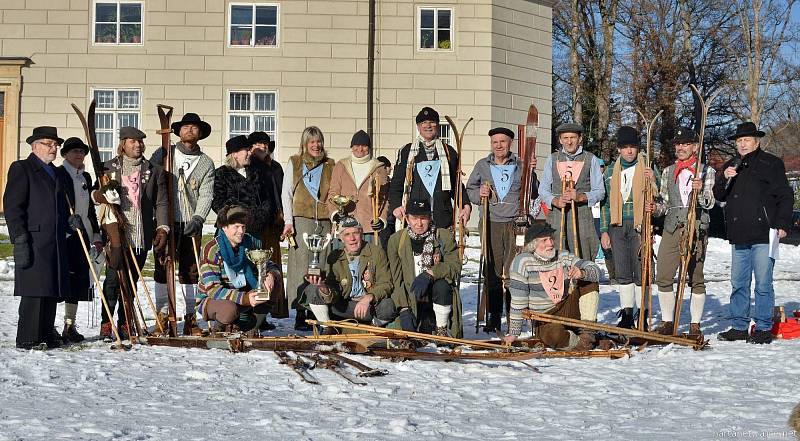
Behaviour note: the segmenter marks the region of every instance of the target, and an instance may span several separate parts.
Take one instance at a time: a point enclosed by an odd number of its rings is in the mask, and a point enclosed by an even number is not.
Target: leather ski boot
[[[298,308],[296,312],[296,316],[295,320],[294,329],[298,331],[307,332],[311,330],[310,325],[305,322],[307,315],[306,310],[302,308]]]
[[[110,322],[106,322],[101,324],[101,328],[100,335],[102,338],[104,342],[109,342],[113,341],[112,331],[112,327]]]
[[[629,308],[624,308],[619,311],[618,315],[621,319],[616,327],[631,329],[635,327],[634,319],[633,308],[627,307]]]
[[[689,331],[688,332],[689,336],[698,336],[702,335],[702,331],[699,323],[690,323]]]
[[[672,335],[673,333],[674,327],[674,323],[671,321],[663,321],[659,324],[660,325],[656,327],[655,332],[661,335]]]
[[[579,340],[574,349],[576,351],[588,351],[594,348],[596,341],[596,337],[594,333],[590,331],[581,331],[579,334]]]
[[[156,318],[157,322],[156,331],[161,332],[158,330],[163,330],[163,335],[166,336],[169,334],[169,323],[168,318],[166,313],[159,312]]]
[[[73,323],[69,323],[65,322],[63,330],[61,335],[62,339],[65,344],[76,343],[83,341],[86,338],[78,332],[76,327]]]
[[[188,314],[184,316],[183,335],[188,336],[202,336],[202,330],[198,327],[196,317],[194,314]]]
[[[483,328],[484,332],[491,334],[495,334],[499,330],[501,330],[501,315],[494,313],[490,313],[488,321]]]

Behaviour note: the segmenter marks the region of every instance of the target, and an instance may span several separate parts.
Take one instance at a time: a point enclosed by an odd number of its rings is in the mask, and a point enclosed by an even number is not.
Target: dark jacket
[[[247,226],[247,231],[256,237],[260,237],[266,227],[273,224],[275,220],[274,187],[271,177],[266,174],[266,169],[261,167],[246,166],[247,177],[242,176],[238,171],[227,165],[222,165],[215,170],[214,181],[214,193],[212,203],[212,208],[217,214],[226,205],[236,204],[246,207],[250,212],[250,222]]]
[[[91,248],[93,241],[92,237],[83,232],[83,244],[78,234],[71,234],[67,240],[67,251],[69,263],[69,293],[64,297],[67,302],[87,301],[92,299],[92,292],[90,288],[90,271],[84,248],[88,252]],[[72,179],[63,165],[57,168],[63,181],[63,186],[71,207],[75,207],[75,192]],[[90,200],[88,211],[88,216],[92,231],[100,233],[96,212],[94,205]],[[94,187],[90,173],[83,172],[83,177],[86,183],[86,188],[90,194]],[[83,247],[84,242],[88,248]]]
[[[794,196],[786,176],[784,164],[781,159],[759,148],[743,157],[737,174],[726,191],[727,180],[723,173],[719,173],[714,186],[714,197],[721,202],[725,202],[725,218],[727,226],[727,234],[729,243],[743,245],[769,243],[769,228],[782,229],[788,233],[790,229]],[[733,158],[723,166],[723,170],[730,166]]]
[[[456,183],[458,164],[458,155],[452,147],[445,144],[448,156],[451,190],[447,192],[442,190],[441,171],[435,187],[432,204],[433,212],[433,221],[437,228],[449,228],[453,223],[453,205],[451,201],[455,196]],[[406,144],[400,151],[397,162],[393,168],[393,174],[390,185],[389,194],[389,212],[391,212],[402,204],[404,194],[406,186],[406,176],[408,161],[408,157],[412,144]],[[408,200],[430,199],[431,197],[421,179],[415,165]],[[420,147],[415,163],[428,160],[423,148]],[[469,205],[470,201],[462,182],[463,205]],[[434,159],[438,159],[438,153],[434,153]]]
[[[144,249],[150,249],[154,235],[155,229],[159,226],[168,226],[167,176],[162,167],[143,158],[141,171],[142,175],[142,189],[140,193],[140,207],[142,218]],[[121,183],[121,160],[119,156],[104,163],[105,174],[110,174],[111,178]]]
[[[15,267],[14,295],[19,296],[61,298],[68,292],[68,282],[67,237],[69,230],[67,219],[69,215],[62,180],[50,177],[43,167],[52,167],[57,178],[56,168],[51,165],[46,165],[31,153],[26,159],[13,162],[8,170],[7,184],[3,198],[6,222],[12,244],[27,236],[31,252],[32,264],[27,268]]]

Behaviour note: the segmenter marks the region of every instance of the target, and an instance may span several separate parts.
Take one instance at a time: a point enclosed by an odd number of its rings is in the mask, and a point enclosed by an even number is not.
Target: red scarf
[[[696,171],[695,167],[696,161],[696,156],[692,155],[691,157],[685,160],[676,160],[676,163],[674,173],[674,179],[676,183],[679,175],[683,169],[689,170],[694,177],[696,175]]]

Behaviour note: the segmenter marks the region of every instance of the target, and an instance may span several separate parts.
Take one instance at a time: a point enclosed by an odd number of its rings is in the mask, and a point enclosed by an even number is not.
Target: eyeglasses
[[[49,148],[57,148],[61,145],[59,143],[55,142],[47,142],[37,141],[37,143],[45,146]]]

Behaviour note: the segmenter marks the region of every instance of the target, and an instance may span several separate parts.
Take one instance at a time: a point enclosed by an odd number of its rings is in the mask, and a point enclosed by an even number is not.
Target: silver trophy
[[[258,272],[258,287],[255,288],[257,300],[271,301],[271,291],[264,289],[264,280],[267,274],[266,263],[271,258],[272,250],[270,249],[256,249],[254,250],[247,250],[246,253],[249,260],[255,264]]]
[[[310,235],[307,233],[303,233],[303,241],[311,253],[306,275],[311,276],[322,276],[322,270],[320,266],[320,253],[327,247],[331,240],[331,234],[327,234],[323,237],[322,235],[315,233]]]

